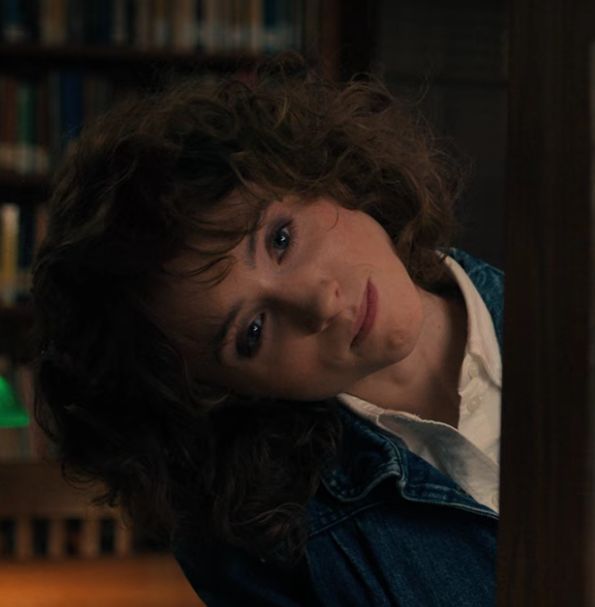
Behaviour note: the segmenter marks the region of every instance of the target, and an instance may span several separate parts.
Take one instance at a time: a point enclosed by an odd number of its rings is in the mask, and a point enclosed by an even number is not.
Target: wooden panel
[[[108,508],[96,508],[90,504],[90,496],[88,492],[75,489],[66,483],[62,478],[59,467],[42,462],[13,462],[0,464],[0,517],[12,517],[16,512],[25,513],[32,517],[96,517],[104,514],[113,516],[113,511]]]
[[[501,528],[499,543],[499,606],[522,605],[592,607],[589,586],[595,567],[591,551],[594,498],[592,469],[594,449],[589,381],[589,325],[594,304],[589,283],[594,280],[595,270],[589,248],[593,245],[591,229],[588,70],[589,40],[593,39],[595,3],[590,0],[515,0],[511,3],[510,60],[509,196],[507,205],[506,256],[507,271],[503,393]]]

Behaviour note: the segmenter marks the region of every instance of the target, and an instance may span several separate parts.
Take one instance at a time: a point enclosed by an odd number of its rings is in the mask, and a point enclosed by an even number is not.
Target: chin
[[[397,363],[405,359],[414,351],[419,339],[420,332],[413,332],[410,330],[406,331],[396,331],[386,336],[387,341],[386,348],[387,356],[391,361],[393,363]]]

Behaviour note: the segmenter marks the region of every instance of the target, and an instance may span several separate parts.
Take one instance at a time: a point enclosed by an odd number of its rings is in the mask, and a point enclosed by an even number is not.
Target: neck
[[[351,394],[387,409],[409,412],[424,418],[448,423],[456,427],[458,423],[460,397],[458,393],[459,378],[467,337],[467,319],[464,301],[459,290],[456,296],[444,297],[419,289],[424,311],[424,320],[420,336],[415,348],[407,358],[368,376],[358,382],[349,390]]]

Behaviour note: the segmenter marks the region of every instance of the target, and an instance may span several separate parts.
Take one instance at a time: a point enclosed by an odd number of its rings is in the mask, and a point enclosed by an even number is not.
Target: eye
[[[251,358],[255,356],[262,344],[265,319],[265,314],[261,313],[255,319],[251,321],[247,328],[239,333],[236,349],[239,356],[243,358]],[[269,251],[273,251],[278,260],[282,259],[294,244],[296,240],[294,226],[291,220],[284,219],[274,226],[267,238]]]
[[[240,334],[239,337],[236,348],[239,356],[245,358],[252,358],[257,352],[261,345],[262,335],[265,317],[264,314],[261,314],[248,325],[247,329]]]
[[[285,222],[274,229],[270,238],[270,248],[277,252],[278,258],[282,258],[291,247],[294,241],[292,222]]]

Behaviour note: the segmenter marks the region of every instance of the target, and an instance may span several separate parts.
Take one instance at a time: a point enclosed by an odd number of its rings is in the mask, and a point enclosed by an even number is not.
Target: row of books
[[[130,91],[121,86],[117,87],[108,79],[78,70],[50,71],[42,79],[22,79],[0,74],[0,170],[9,171],[25,175],[45,175],[52,171],[70,139],[77,136],[83,123],[108,109],[110,105]]]
[[[43,205],[20,205],[12,203],[2,203],[0,207],[0,304],[10,306],[30,300],[31,280],[31,272],[34,256],[45,235],[47,226],[47,207]]]
[[[183,50],[202,50],[209,53],[231,51],[260,53],[277,51],[289,48],[301,49],[303,45],[303,25],[306,0],[4,0],[1,4],[0,31],[3,42],[10,43],[34,42],[49,45],[79,44],[129,46],[142,49],[167,47]]]

